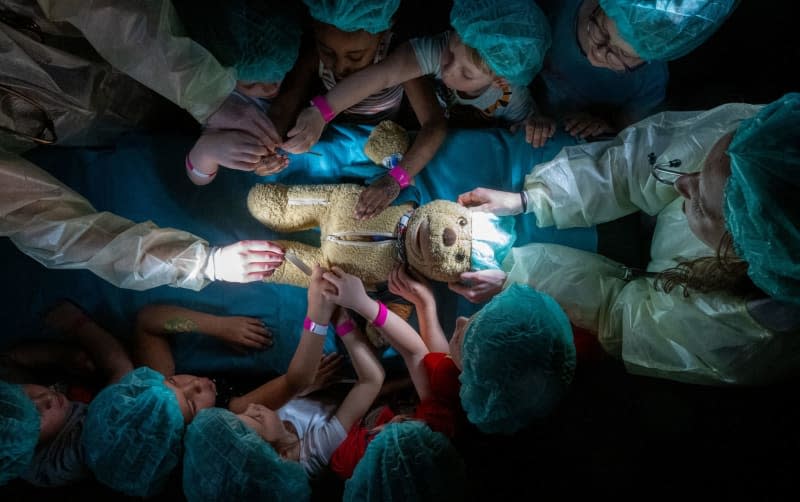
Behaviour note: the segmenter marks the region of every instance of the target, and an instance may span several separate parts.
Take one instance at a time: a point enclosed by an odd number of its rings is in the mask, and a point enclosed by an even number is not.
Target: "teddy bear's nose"
[[[455,244],[457,239],[457,234],[452,228],[448,227],[444,229],[442,236],[444,247],[450,247]]]

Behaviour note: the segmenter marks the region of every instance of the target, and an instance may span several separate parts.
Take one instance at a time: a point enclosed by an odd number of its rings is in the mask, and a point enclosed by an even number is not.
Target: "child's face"
[[[315,22],[314,26],[317,49],[321,61],[326,68],[332,71],[337,80],[341,80],[349,75],[370,65],[373,61],[384,32],[372,34],[364,30],[353,32],[345,32],[330,24]]]
[[[282,455],[291,460],[299,460],[299,443],[297,435],[291,422],[283,421],[276,412],[260,404],[250,403],[247,408],[243,413],[237,415],[243,423],[254,431],[265,441],[276,447],[283,444],[296,444],[298,448],[291,448],[285,451],[279,451]]]
[[[468,49],[454,31],[450,37],[448,47],[442,52],[441,69],[441,74],[443,82],[448,88],[470,94],[474,94],[482,92],[494,82],[496,78],[493,74],[487,74],[472,62]]]
[[[236,89],[243,94],[253,98],[271,99],[278,95],[280,88],[281,82],[267,82],[247,81],[239,80],[236,85]]]
[[[40,422],[39,443],[44,443],[53,439],[65,425],[68,416],[72,405],[71,401],[62,393],[54,391],[50,388],[39,385],[31,384],[23,384],[24,391],[34,404],[40,415]]]
[[[204,377],[198,377],[193,375],[179,374],[165,379],[164,384],[175,393],[184,418],[185,423],[189,424],[200,410],[206,408],[213,407],[216,401],[216,387],[213,381]]]
[[[464,336],[467,329],[472,319],[461,316],[456,319],[456,323],[452,337],[450,338],[449,345],[450,356],[457,367],[461,370],[463,369],[462,364],[462,352]]]

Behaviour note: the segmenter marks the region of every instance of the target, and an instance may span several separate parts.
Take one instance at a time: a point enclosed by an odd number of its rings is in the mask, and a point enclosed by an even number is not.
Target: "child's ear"
[[[503,77],[495,76],[492,81],[492,86],[497,88],[508,87],[508,80]]]

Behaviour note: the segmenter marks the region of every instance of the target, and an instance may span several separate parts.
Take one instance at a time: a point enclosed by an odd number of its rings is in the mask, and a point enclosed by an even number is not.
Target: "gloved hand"
[[[478,211],[490,212],[498,216],[503,216],[516,215],[523,212],[521,194],[517,192],[506,192],[485,188],[477,188],[473,190],[459,195],[457,201],[461,205],[472,209]]]
[[[263,279],[272,275],[275,269],[281,265],[283,261],[284,251],[272,242],[260,240],[239,241],[224,247],[211,248],[205,272],[206,277],[210,280],[216,280],[241,283],[252,282]]]
[[[496,269],[488,269],[472,272],[465,272],[460,275],[460,281],[449,283],[448,286],[450,290],[459,294],[468,300],[473,303],[482,303],[487,301],[501,291],[505,282],[507,275],[504,271]]]

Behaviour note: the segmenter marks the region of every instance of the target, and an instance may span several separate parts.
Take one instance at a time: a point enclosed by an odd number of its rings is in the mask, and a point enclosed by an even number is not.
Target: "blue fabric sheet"
[[[263,227],[246,210],[246,193],[257,182],[305,183],[360,182],[381,175],[383,168],[372,164],[361,151],[371,128],[367,126],[332,126],[313,149],[324,156],[293,155],[289,168],[277,175],[261,178],[249,173],[223,169],[211,185],[195,187],[184,174],[183,159],[196,138],[184,136],[150,136],[133,133],[121,139],[115,147],[101,150],[46,147],[29,153],[27,157],[88,198],[99,211],[109,211],[135,221],[153,220],[158,226],[180,228],[207,239],[212,245],[225,245],[243,239],[287,238]],[[226,371],[249,373],[284,372],[295,350],[306,308],[306,290],[291,286],[260,283],[242,284],[213,283],[198,292],[165,286],[141,292],[117,288],[84,270],[48,270],[18,251],[8,239],[0,240],[5,282],[2,321],[6,329],[2,346],[41,334],[40,321],[43,311],[64,296],[81,305],[111,332],[123,338],[130,337],[137,310],[148,303],[169,303],[220,315],[252,316],[263,319],[274,335],[274,348],[242,355],[211,338],[189,334],[177,336],[174,348],[177,371],[197,374]],[[520,191],[524,177],[536,163],[552,158],[562,147],[573,142],[568,136],[557,136],[541,149],[533,149],[524,142],[524,135],[490,129],[451,131],[438,155],[417,178],[416,185],[423,203],[436,198],[455,199],[459,194],[479,186]],[[532,214],[516,218],[517,245],[535,241],[553,242],[593,251],[597,248],[595,228],[567,230],[537,229]],[[435,285],[443,327],[449,334],[457,314],[469,315],[479,308],[447,290],[444,284]],[[307,231],[291,235],[296,240],[318,244],[318,231]],[[335,337],[329,334],[325,352],[336,350]],[[383,357],[397,361],[390,350]]]

